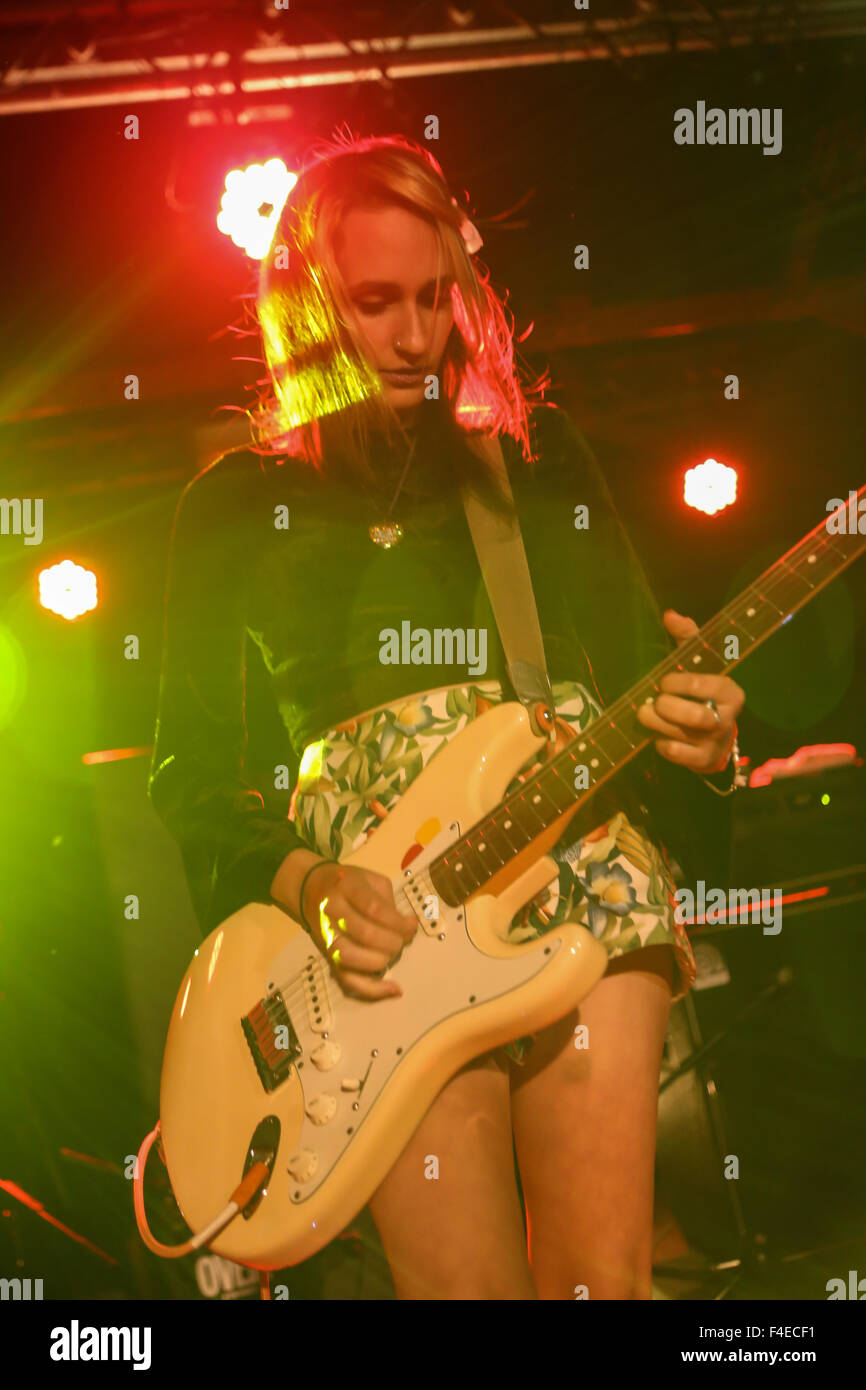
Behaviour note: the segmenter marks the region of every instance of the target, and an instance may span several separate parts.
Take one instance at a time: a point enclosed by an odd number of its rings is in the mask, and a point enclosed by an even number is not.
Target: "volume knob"
[[[307,1181],[316,1173],[318,1166],[318,1157],[315,1151],[303,1149],[291,1157],[287,1164],[287,1170],[296,1181],[301,1182]]]
[[[337,1100],[332,1094],[323,1093],[312,1098],[305,1107],[305,1112],[312,1122],[317,1125],[323,1125],[332,1119],[337,1109]]]
[[[310,1059],[317,1068],[323,1071],[331,1069],[339,1060],[342,1054],[342,1050],[339,1044],[329,1040],[324,1040],[310,1053]]]

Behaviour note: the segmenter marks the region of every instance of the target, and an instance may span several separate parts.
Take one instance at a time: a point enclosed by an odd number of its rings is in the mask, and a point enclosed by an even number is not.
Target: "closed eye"
[[[364,294],[360,285],[356,288],[362,292],[352,296],[352,301],[357,310],[364,315],[374,316],[382,313],[391,305],[399,301],[401,296],[399,287],[387,285],[376,285],[376,289],[389,292],[375,295],[368,293],[374,286],[370,284],[362,288],[368,292]],[[418,296],[418,303],[425,308],[448,309],[451,305],[451,289],[454,277],[448,276],[439,280],[439,292],[437,301],[437,285],[435,280],[429,282],[422,287]]]

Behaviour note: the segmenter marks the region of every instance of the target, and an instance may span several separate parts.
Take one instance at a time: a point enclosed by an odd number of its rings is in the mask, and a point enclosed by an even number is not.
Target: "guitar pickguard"
[[[393,885],[397,907],[415,912],[421,929],[387,973],[404,991],[404,995],[372,1003],[346,995],[306,935],[295,939],[274,958],[268,976],[268,990],[277,988],[292,1001],[288,1008],[292,1028],[303,1053],[294,1070],[303,1091],[304,1121],[295,1149],[283,1158],[291,1176],[286,1192],[291,1202],[300,1204],[312,1196],[331,1172],[348,1143],[374,1112],[376,1101],[417,1042],[445,1019],[467,1012],[508,993],[545,969],[563,944],[558,938],[538,940],[538,948],[512,956],[489,955],[472,938],[473,919],[485,917],[485,898],[455,909],[437,900],[425,878],[425,866],[460,836],[460,824],[455,821],[426,845]],[[305,972],[312,972],[315,985],[291,986],[290,981],[305,978]]]

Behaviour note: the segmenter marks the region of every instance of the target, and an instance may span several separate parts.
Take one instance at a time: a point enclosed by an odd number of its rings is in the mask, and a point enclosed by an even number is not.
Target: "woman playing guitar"
[[[661,620],[593,457],[574,425],[559,411],[531,402],[516,370],[511,330],[501,303],[474,258],[480,243],[430,153],[401,139],[343,140],[326,147],[302,174],[283,211],[262,274],[258,311],[272,392],[254,419],[258,447],[227,453],[192,481],[180,501],[172,541],[158,725],[150,786],[153,804],[180,844],[202,926],[208,930],[248,901],[276,901],[307,928],[345,992],[372,1001],[398,991],[387,972],[418,926],[397,911],[386,876],[337,862],[366,839],[450,735],[512,693],[458,490],[466,482],[495,509],[506,505],[481,457],[466,444],[474,431],[501,441],[531,572],[561,735],[571,737],[697,626],[671,609]],[[693,774],[727,791],[743,690],[727,677],[680,673],[664,677],[661,694],[639,714],[655,741],[580,835],[569,826],[556,850],[559,876],[511,922],[512,940],[527,940],[566,918],[585,924],[609,951],[608,971],[577,1010],[533,1038],[521,1038],[464,1066],[443,1089],[369,1204],[401,1299],[646,1299],[651,1297],[651,1241],[659,1068],[670,1006],[689,989],[697,973],[688,939],[673,917],[673,875],[661,839],[668,794]],[[257,643],[300,771],[289,821],[245,779],[245,642]],[[485,668],[444,658],[432,672],[420,646],[406,668],[384,658],[384,634],[408,623],[412,632],[486,633]],[[527,1216],[527,1246],[511,1147],[516,1149]]]

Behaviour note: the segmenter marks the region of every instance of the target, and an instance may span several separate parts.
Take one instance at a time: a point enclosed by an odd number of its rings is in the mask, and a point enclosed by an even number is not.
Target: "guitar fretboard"
[[[660,693],[660,680],[669,672],[727,673],[749,655],[866,549],[866,537],[855,530],[833,535],[826,528],[836,518],[853,516],[856,528],[859,501],[866,495],[866,484],[857,491],[855,504],[846,503],[814,528],[735,599],[610,706],[583,732],[430,864],[427,872],[438,895],[451,907],[463,902],[570,808],[588,799],[654,738],[638,719],[637,711],[644,702]],[[587,787],[575,791],[575,768],[586,768]]]

